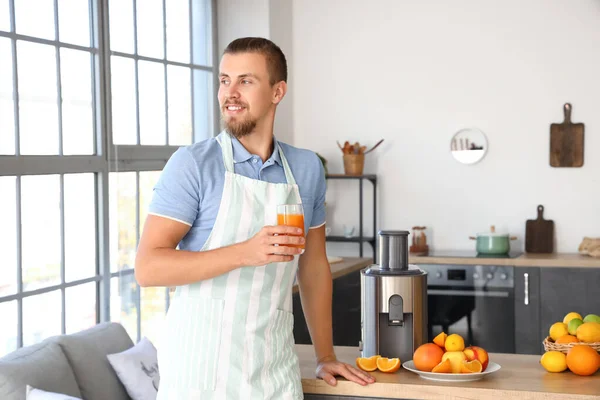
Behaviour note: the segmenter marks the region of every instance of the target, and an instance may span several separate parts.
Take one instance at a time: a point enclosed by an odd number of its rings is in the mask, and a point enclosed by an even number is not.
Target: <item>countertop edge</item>
[[[454,264],[477,265],[499,265],[521,267],[557,267],[590,268],[600,268],[600,258],[595,258],[575,253],[566,253],[536,254],[526,253],[514,258],[487,258],[465,257],[441,257],[419,256],[409,256],[409,263],[414,264]]]

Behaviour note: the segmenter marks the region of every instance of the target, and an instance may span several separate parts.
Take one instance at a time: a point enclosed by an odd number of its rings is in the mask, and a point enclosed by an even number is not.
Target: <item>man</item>
[[[342,376],[363,386],[374,381],[371,376],[349,365],[337,361],[332,347],[331,306],[332,279],[325,251],[325,184],[322,165],[315,153],[278,142],[273,135],[275,110],[287,92],[287,67],[284,53],[271,41],[260,38],[241,38],[229,44],[221,58],[218,99],[226,128],[219,136],[177,150],[168,162],[157,184],[137,252],[135,272],[140,286],[177,286],[166,320],[165,336],[159,348],[160,399],[303,399],[297,358],[295,354],[292,330],[293,323],[291,291],[296,270],[304,311],[316,352],[316,375],[332,385],[336,384],[335,376]],[[303,204],[306,229],[277,225],[277,204]],[[304,253],[294,245],[305,245]]]

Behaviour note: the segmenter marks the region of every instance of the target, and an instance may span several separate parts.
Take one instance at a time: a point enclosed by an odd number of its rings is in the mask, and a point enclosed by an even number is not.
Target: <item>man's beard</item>
[[[232,118],[227,121],[224,121],[226,126],[226,130],[232,135],[239,139],[240,138],[248,135],[256,128],[257,121],[249,118],[241,121]]]

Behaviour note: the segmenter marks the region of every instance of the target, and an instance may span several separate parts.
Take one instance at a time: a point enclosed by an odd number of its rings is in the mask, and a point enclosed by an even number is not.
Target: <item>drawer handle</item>
[[[524,273],[524,303],[525,305],[529,305],[529,275],[528,273]]]

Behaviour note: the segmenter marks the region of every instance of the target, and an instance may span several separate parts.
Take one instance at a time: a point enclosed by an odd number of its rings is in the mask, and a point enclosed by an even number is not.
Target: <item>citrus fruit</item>
[[[570,335],[564,335],[557,339],[555,343],[560,344],[570,343],[574,343],[579,342],[579,341],[576,336]]]
[[[568,324],[573,319],[577,318],[582,320],[584,318],[578,313],[574,312],[570,312],[564,317],[563,322],[563,323]]]
[[[600,367],[600,355],[591,347],[587,345],[574,345],[568,352],[566,356],[566,363],[569,369],[574,373],[578,375],[586,376],[594,374]]]
[[[460,365],[461,369],[460,370],[461,373],[478,373],[482,372],[482,364],[477,360],[468,361],[464,360]]]
[[[468,361],[478,360],[482,365],[482,371],[486,370],[489,363],[489,356],[486,350],[480,347],[476,346],[469,346],[463,351],[466,356]]]
[[[549,330],[549,334],[553,341],[555,341],[562,336],[567,335],[568,331],[567,324],[566,324],[562,322],[556,322],[551,326]]]
[[[577,318],[573,318],[567,323],[568,333],[571,335],[576,335],[577,329],[579,326],[583,324],[583,322],[581,319]]]
[[[445,348],[445,344],[446,338],[449,336],[444,332],[442,332],[436,336],[433,340],[433,342],[443,349]]]
[[[452,371],[452,367],[451,363],[449,359],[446,359],[434,367],[431,372],[436,373],[451,373]]]
[[[566,355],[559,351],[548,351],[541,356],[540,362],[543,367],[549,372],[561,372],[566,370],[567,366]]]
[[[377,360],[382,356],[378,355],[377,355],[372,356],[367,358],[359,357],[356,360],[356,364],[359,369],[370,372],[375,371],[377,368]]]
[[[587,314],[584,319],[583,317],[583,322],[595,322],[600,323],[600,316],[593,314]]]
[[[592,322],[587,322],[580,325],[577,329],[576,334],[578,339],[582,342],[589,343],[600,342],[600,323]]]
[[[427,343],[418,347],[415,351],[413,357],[413,361],[417,369],[421,371],[429,372],[442,361],[442,359],[444,352],[440,347],[433,343]]]
[[[464,343],[464,339],[460,335],[456,334],[451,334],[446,338],[445,343],[445,347],[446,351],[463,351],[465,347]]]
[[[390,373],[393,372],[397,371],[400,367],[400,359],[398,358],[387,358],[381,357],[376,360],[376,362],[377,368],[382,372]]]
[[[441,361],[449,360],[451,364],[451,368],[453,373],[461,373],[461,365],[463,361],[467,361],[466,355],[461,351],[452,351],[444,353]]]

